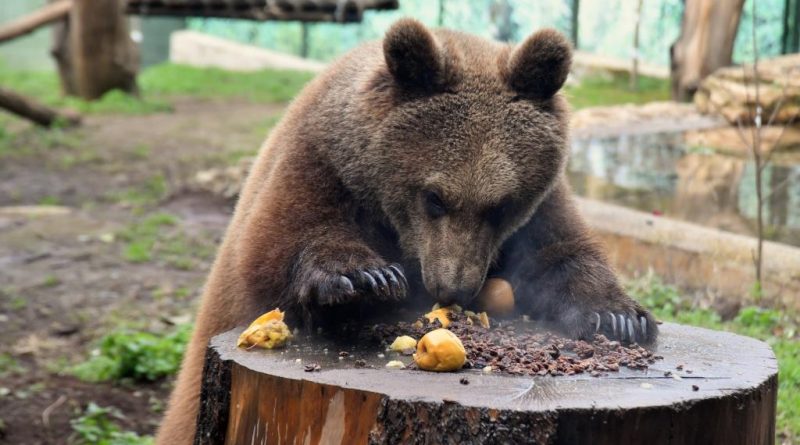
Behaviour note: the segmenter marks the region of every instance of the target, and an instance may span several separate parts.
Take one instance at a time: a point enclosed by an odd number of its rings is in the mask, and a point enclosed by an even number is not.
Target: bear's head
[[[567,76],[571,61],[571,44],[554,30],[540,30],[514,48],[460,33],[442,30],[431,31],[415,20],[405,19],[393,24],[383,42],[384,65],[371,81],[369,101],[381,121],[369,143],[371,181],[384,212],[397,233],[404,253],[419,261],[425,289],[441,303],[467,303],[477,294],[504,241],[528,220],[559,179],[567,159],[567,106],[558,93]]]

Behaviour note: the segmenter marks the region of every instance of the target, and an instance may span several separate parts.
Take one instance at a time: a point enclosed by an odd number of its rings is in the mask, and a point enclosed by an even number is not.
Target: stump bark
[[[378,352],[335,344],[327,340],[299,341],[284,351],[245,351],[235,347],[240,328],[217,336],[211,341],[206,358],[196,444],[282,443],[313,444],[453,444],[476,443],[599,444],[639,443],[660,444],[774,444],[777,385],[777,362],[769,346],[757,340],[728,333],[664,323],[657,349],[664,359],[645,371],[624,370],[602,376],[517,377],[466,370],[455,373],[430,373],[419,371],[387,369],[383,366],[391,357],[378,357]],[[304,367],[312,362],[322,366],[319,372],[305,372]],[[359,368],[354,365],[356,359],[364,359],[369,367]],[[339,359],[340,350],[349,351],[347,357]]]

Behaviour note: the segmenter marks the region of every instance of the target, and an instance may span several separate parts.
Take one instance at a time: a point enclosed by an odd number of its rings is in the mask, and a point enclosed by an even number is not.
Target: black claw
[[[369,273],[365,271],[360,271],[360,273],[362,277],[369,285],[374,294],[380,294],[380,290],[377,282],[373,276]]]
[[[616,322],[616,319],[613,313],[609,312],[610,318],[611,318],[612,330],[612,334],[615,338],[617,334]]]
[[[388,283],[386,279],[379,269],[370,269],[370,272],[373,276],[378,281],[381,291],[381,296],[389,296],[390,291]]]
[[[405,289],[401,283],[396,276],[395,272],[389,267],[385,267],[383,271],[385,276],[387,276],[391,285],[391,294],[394,299],[399,299],[405,296]]]
[[[402,283],[404,290],[407,291],[408,289],[408,283],[406,278],[402,270],[399,266],[395,264],[392,264],[388,266],[391,270],[393,270],[396,276],[399,277]]]
[[[619,325],[620,328],[619,339],[624,341],[625,339],[625,332],[626,328],[625,317],[621,314],[617,314],[617,318]]]
[[[346,295],[351,295],[355,294],[355,290],[351,280],[345,276],[343,276],[343,275],[339,277],[339,285],[343,290]]]
[[[627,326],[629,338],[628,337],[629,342],[634,343],[636,340],[633,322],[631,319],[626,317],[627,321]]]
[[[647,318],[644,316],[640,316],[640,324],[643,338],[647,339]]]

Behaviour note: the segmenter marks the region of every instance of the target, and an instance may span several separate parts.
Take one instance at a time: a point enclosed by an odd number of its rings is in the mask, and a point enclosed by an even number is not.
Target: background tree
[[[670,49],[672,92],[673,100],[686,101],[691,99],[701,80],[717,69],[731,64],[734,44],[745,0],[686,0],[680,35]]]

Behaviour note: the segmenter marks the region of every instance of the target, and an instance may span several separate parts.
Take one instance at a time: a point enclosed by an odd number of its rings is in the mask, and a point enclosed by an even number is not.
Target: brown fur
[[[204,350],[213,335],[243,324],[277,305],[290,312],[296,322],[315,323],[358,312],[351,309],[410,298],[469,303],[489,275],[504,276],[514,285],[518,306],[532,316],[552,321],[556,327],[575,337],[588,337],[596,331],[596,312],[628,315],[638,330],[640,317],[648,317],[648,332],[637,339],[651,342],[657,332],[651,316],[624,294],[600,248],[593,242],[575,209],[563,177],[568,142],[567,105],[557,93],[567,75],[571,55],[568,43],[556,31],[539,31],[515,49],[463,34],[444,30],[430,31],[414,20],[397,21],[382,42],[364,44],[335,63],[304,90],[266,142],[247,181],[205,289],[194,333],[156,443],[166,445],[191,443],[194,434]],[[613,327],[604,319],[600,329],[611,336]],[[403,278],[390,264],[404,268],[408,283]]]

